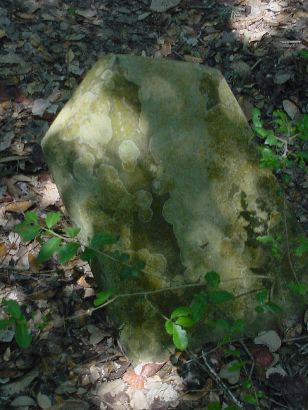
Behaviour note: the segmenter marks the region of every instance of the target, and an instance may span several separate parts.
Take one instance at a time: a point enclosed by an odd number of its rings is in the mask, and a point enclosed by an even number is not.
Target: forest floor
[[[34,337],[30,347],[22,349],[16,345],[13,328],[0,329],[0,409],[60,409],[64,410],[101,409],[206,409],[210,401],[209,409],[232,408],[257,409],[308,409],[307,359],[308,349],[307,313],[301,319],[287,325],[283,334],[267,333],[261,345],[255,340],[238,340],[228,347],[240,350],[251,384],[243,381],[242,370],[228,372],[229,358],[220,347],[206,344],[198,359],[183,354],[159,369],[132,369],[103,310],[98,310],[89,317],[85,314],[92,305],[96,288],[89,266],[77,259],[62,266],[54,259],[42,265],[37,262],[37,242],[24,244],[14,230],[27,210],[35,210],[41,219],[50,211],[65,211],[43,157],[39,143],[55,117],[88,70],[100,55],[112,52],[186,61],[212,66],[221,70],[250,122],[253,106],[261,110],[266,125],[270,127],[273,110],[284,110],[291,120],[308,111],[307,77],[308,7],[303,0],[216,0],[155,0],[27,0],[1,0],[0,8],[0,298],[17,300],[29,322]],[[303,167],[296,164],[285,171],[289,181],[284,186],[286,195],[304,232],[308,233],[308,177]],[[299,149],[307,150],[308,142],[302,142]]]

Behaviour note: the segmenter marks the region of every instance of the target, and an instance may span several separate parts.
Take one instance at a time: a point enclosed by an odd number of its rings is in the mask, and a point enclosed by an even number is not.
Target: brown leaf
[[[7,251],[6,246],[4,242],[1,242],[0,245],[0,257],[5,256]]]
[[[274,357],[267,347],[263,346],[255,346],[254,344],[250,350],[256,364],[260,366],[265,368],[270,366],[272,363],[274,359]]]
[[[129,369],[124,375],[123,377],[123,381],[127,383],[130,386],[136,389],[143,389],[144,387],[144,377],[140,375],[137,375],[133,370]]]
[[[27,211],[33,204],[34,203],[30,200],[26,200],[28,201],[20,201],[12,202],[6,205],[5,206],[5,212],[20,213]]]
[[[161,47],[160,51],[162,55],[166,57],[167,56],[171,54],[172,52],[171,47],[171,43],[169,42],[163,42],[165,43],[161,45]]]
[[[82,276],[77,280],[77,284],[82,287],[85,288],[91,288],[91,285],[88,283],[87,282],[84,276]]]
[[[165,364],[167,362],[155,363],[151,362],[153,363],[148,363],[143,366],[141,371],[140,375],[144,377],[151,377],[155,375]]]
[[[191,62],[197,64],[201,64],[203,60],[199,57],[195,57],[190,55],[184,55],[184,60],[188,62]]]
[[[33,253],[29,252],[27,256],[28,256],[28,260],[30,269],[33,273],[39,273],[40,271],[40,266],[41,266],[37,260]]]

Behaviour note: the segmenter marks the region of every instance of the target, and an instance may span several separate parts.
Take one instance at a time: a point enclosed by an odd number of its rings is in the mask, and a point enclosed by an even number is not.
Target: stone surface
[[[73,223],[81,228],[81,238],[87,243],[96,232],[113,232],[119,239],[109,250],[127,253],[131,262],[142,260],[145,264],[144,273],[135,278],[121,280],[119,276],[122,266],[103,256],[93,262],[92,267],[98,284],[102,289],[114,288],[116,294],[152,290],[189,283],[198,283],[207,271],[215,270],[220,273],[224,288],[239,294],[269,285],[272,277],[274,300],[283,304],[288,313],[296,306],[287,293],[285,282],[293,279],[286,250],[286,240],[281,241],[282,256],[278,259],[272,256],[270,246],[263,245],[257,240],[258,236],[269,235],[285,237],[285,224],[288,230],[288,240],[292,259],[299,276],[303,270],[303,260],[295,260],[292,253],[299,234],[297,225],[288,209],[284,213],[284,202],[275,178],[268,170],[260,169],[257,149],[252,140],[252,135],[241,109],[223,77],[217,70],[202,66],[168,60],[154,60],[141,57],[109,55],[102,58],[90,71],[50,128],[42,143],[45,156]],[[162,315],[168,316],[174,308],[189,303],[196,289],[190,288],[149,295],[147,300],[140,296],[120,298],[107,308],[119,330],[122,343],[135,362],[161,360],[166,356],[171,345],[170,337],[165,333]],[[254,317],[255,298],[251,293],[219,308],[224,318],[248,318],[249,330],[265,330],[266,322],[274,322],[270,316]],[[215,334],[199,328],[192,333],[191,342],[196,346]]]

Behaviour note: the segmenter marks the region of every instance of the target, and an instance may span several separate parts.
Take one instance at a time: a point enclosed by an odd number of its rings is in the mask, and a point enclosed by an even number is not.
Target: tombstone
[[[283,197],[275,178],[269,170],[260,168],[258,150],[253,140],[253,135],[237,102],[221,73],[215,69],[189,63],[132,56],[109,55],[100,59],[89,72],[49,129],[42,142],[46,159],[73,224],[81,228],[80,239],[88,244],[99,231],[116,235],[116,242],[101,249],[126,258],[123,263],[101,255],[93,259],[91,265],[99,289],[113,289],[115,295],[126,294],[107,306],[107,311],[119,333],[120,342],[133,361],[164,361],[172,349],[172,340],[164,328],[164,321],[177,306],[189,305],[195,293],[200,291],[204,276],[209,271],[219,272],[223,288],[237,295],[247,294],[217,307],[211,315],[227,319],[245,318],[247,325],[247,334],[278,325],[285,318],[297,311],[296,301],[290,297],[285,284],[294,278],[292,270],[297,272],[298,278],[304,271],[304,260],[293,256],[301,232]],[[283,315],[258,315],[255,311],[256,301],[255,290],[271,286],[273,302],[281,304],[284,309]],[[202,323],[190,331],[189,346],[196,347],[218,335]],[[260,242],[257,238],[267,235],[280,238],[280,257],[274,257],[270,246]],[[123,268],[127,265],[138,265],[142,272],[126,271],[128,277],[123,279]],[[126,296],[149,291],[147,296]]]

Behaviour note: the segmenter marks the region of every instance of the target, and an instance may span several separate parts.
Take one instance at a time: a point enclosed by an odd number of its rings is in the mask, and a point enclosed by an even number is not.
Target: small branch
[[[168,318],[159,311],[160,310],[156,308],[148,298],[146,295],[145,298],[146,302],[150,305],[152,309],[158,313],[160,317],[161,316],[164,320],[169,320],[169,318]]]
[[[204,364],[204,365],[200,363],[201,368],[204,368],[210,376],[219,386],[225,393],[233,403],[241,409],[245,409],[242,403],[236,398],[232,392],[225,384],[208,362],[205,354],[202,351],[202,356]]]
[[[207,284],[187,284],[185,285],[179,285],[171,287],[166,288],[162,288],[148,291],[144,291],[129,293],[125,293],[117,295],[103,303],[103,304],[93,308],[90,308],[84,312],[76,314],[72,316],[66,317],[56,323],[64,323],[65,321],[72,320],[85,316],[91,316],[93,312],[94,312],[103,308],[114,302],[118,299],[123,298],[140,296],[147,297],[145,296],[156,294],[183,289],[197,287],[203,287]],[[247,292],[242,293],[234,296],[234,299],[249,295],[260,291],[267,288],[264,287]],[[163,318],[167,320],[169,318],[165,318],[162,314]]]

